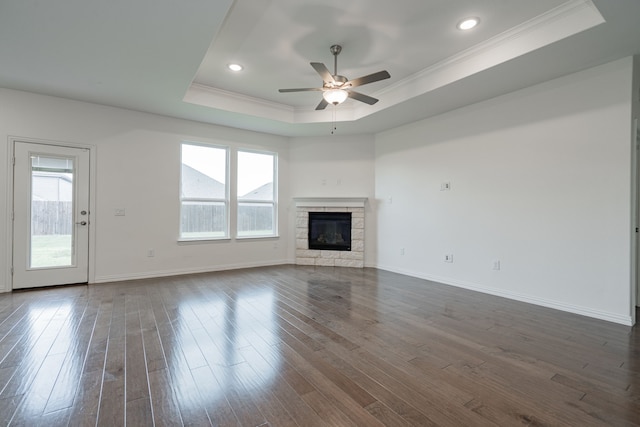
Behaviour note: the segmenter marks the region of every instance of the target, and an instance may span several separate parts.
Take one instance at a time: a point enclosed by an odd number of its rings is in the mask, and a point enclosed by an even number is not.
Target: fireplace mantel
[[[296,197],[294,199],[296,207],[342,207],[346,208],[353,207],[364,207],[368,197]]]

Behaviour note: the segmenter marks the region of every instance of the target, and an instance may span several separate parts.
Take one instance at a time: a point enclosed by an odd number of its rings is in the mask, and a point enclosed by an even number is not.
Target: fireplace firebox
[[[322,250],[351,251],[351,228],[352,216],[351,212],[309,212],[308,237],[308,249]]]

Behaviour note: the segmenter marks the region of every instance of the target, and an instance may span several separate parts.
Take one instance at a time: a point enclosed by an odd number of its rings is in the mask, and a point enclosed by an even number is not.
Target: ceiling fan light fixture
[[[338,105],[346,100],[348,96],[348,92],[343,89],[331,89],[323,92],[323,98],[329,103],[334,105]]]

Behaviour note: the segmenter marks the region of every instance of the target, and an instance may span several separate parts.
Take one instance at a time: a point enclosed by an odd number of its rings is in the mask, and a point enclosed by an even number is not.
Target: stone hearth
[[[308,198],[295,198],[296,210],[296,265],[330,266],[364,268],[364,227],[365,223],[364,208],[367,198],[329,198],[312,197]],[[351,237],[351,251],[319,250],[309,250],[308,245],[308,232],[309,212],[352,212]]]

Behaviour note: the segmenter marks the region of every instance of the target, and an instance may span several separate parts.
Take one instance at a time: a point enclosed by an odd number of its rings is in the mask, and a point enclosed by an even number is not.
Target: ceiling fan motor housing
[[[334,82],[324,82],[323,86],[327,88],[339,88],[343,86],[348,80],[346,77],[339,75],[333,75]]]

